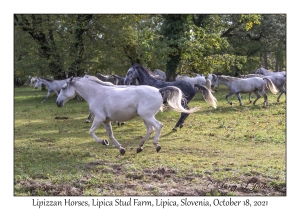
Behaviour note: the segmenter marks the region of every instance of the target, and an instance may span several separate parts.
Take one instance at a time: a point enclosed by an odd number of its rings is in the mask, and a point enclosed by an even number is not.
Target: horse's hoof
[[[88,120],[84,121],[87,123],[90,123],[90,121]]]
[[[109,144],[108,140],[103,140],[102,143],[102,145],[108,146]]]
[[[124,125],[126,123],[122,122],[121,125]]]
[[[184,125],[182,123],[179,128],[182,128]]]
[[[177,128],[175,127],[171,130],[176,131],[177,131]]]
[[[228,103],[231,105],[232,105],[232,102]]]
[[[124,148],[120,148],[120,150],[119,150],[121,155],[124,155],[126,151],[125,150]]]
[[[137,148],[137,153],[139,153],[143,151],[143,148],[141,147],[139,148]]]
[[[161,149],[161,146],[159,145],[157,147],[156,145],[156,150],[158,153]]]

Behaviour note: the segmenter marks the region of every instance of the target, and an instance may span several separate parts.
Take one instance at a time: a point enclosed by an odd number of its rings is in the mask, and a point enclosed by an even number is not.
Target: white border
[[[0,84],[3,91],[1,95],[1,130],[5,133],[1,135],[0,158],[1,163],[0,196],[0,206],[7,210],[22,207],[22,209],[33,209],[32,204],[32,197],[13,197],[13,125],[14,127],[13,112],[13,14],[18,13],[93,13],[97,14],[102,13],[112,14],[111,13],[129,14],[144,13],[204,13],[209,14],[230,13],[287,13],[287,88],[288,92],[287,96],[287,197],[235,197],[235,199],[240,200],[248,198],[252,200],[269,200],[269,206],[263,209],[274,209],[274,207],[293,207],[298,206],[299,182],[295,177],[299,172],[299,139],[296,132],[299,127],[297,120],[299,115],[299,108],[298,104],[299,92],[297,95],[300,68],[299,67],[299,14],[296,4],[290,2],[286,2],[270,0],[260,0],[242,1],[238,0],[230,1],[218,0],[210,1],[159,1],[155,0],[149,1],[129,1],[125,0],[113,1],[61,1],[56,0],[46,1],[36,1],[13,0],[5,3],[1,2],[1,25],[1,77],[3,78]],[[83,199],[90,200],[90,197],[74,197],[71,199],[78,200]],[[156,197],[145,197],[145,200],[150,199],[156,199]],[[190,197],[191,200],[197,200],[197,197]],[[60,200],[65,199],[62,197],[55,197]],[[41,200],[45,197],[34,197]],[[169,199],[177,199],[174,196]],[[204,198],[210,200],[215,198]],[[116,199],[108,197],[106,199]],[[135,209],[133,206],[129,209]],[[141,199],[144,197],[137,197]]]

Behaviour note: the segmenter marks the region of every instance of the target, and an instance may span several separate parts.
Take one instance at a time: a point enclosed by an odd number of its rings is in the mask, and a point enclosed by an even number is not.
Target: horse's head
[[[261,67],[255,71],[255,74],[262,74],[262,70]]]
[[[125,77],[124,82],[125,85],[130,85],[136,78],[137,80],[138,74],[136,68],[132,66],[128,71]]]
[[[212,73],[211,87],[213,90],[219,83],[219,77],[217,75],[213,74]]]
[[[72,84],[74,83],[73,78],[72,76],[62,87],[56,101],[56,103],[58,107],[62,107],[66,102],[75,97],[76,93],[75,88]]]
[[[34,88],[37,89],[42,83],[42,82],[39,77],[37,80],[36,78],[36,82]]]

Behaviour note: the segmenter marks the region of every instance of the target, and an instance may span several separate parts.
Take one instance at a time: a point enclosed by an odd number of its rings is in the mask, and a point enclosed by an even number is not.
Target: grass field
[[[146,131],[141,119],[137,118],[121,126],[112,123],[114,135],[126,150],[125,155],[121,156],[118,150],[112,145],[104,146],[96,143],[89,133],[90,124],[86,124],[85,120],[89,113],[87,102],[80,102],[74,99],[66,103],[64,107],[58,108],[55,103],[56,96],[51,96],[44,104],[40,103],[46,95],[46,91],[37,90],[32,87],[14,88],[14,196],[57,195],[106,195],[110,196],[123,195],[164,195],[180,195],[184,196],[195,195],[241,195],[245,196],[262,195],[286,195],[286,108],[285,95],[281,96],[281,102],[276,102],[277,95],[273,95],[268,91],[269,106],[265,108],[261,97],[255,106],[248,102],[248,95],[244,94],[242,96],[244,106],[240,107],[236,97],[231,95],[232,107],[227,102],[224,97],[228,93],[226,86],[220,86],[214,95],[218,100],[218,107],[215,109],[205,102],[199,93],[189,105],[190,107],[201,106],[201,110],[188,117],[183,128],[175,132],[171,130],[179,118],[180,113],[170,110],[166,110],[157,114],[155,118],[164,124],[159,141],[162,148],[158,154],[152,143],[153,133],[144,146],[143,152],[136,154],[136,147]],[[104,128],[100,127],[95,133],[100,137],[108,140]]]

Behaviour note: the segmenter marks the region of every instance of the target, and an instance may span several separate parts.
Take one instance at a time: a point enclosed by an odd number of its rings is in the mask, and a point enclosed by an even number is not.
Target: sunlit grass
[[[110,140],[110,146],[104,146],[96,143],[89,133],[91,123],[86,125],[85,120],[89,113],[87,102],[78,102],[75,98],[64,105],[61,109],[55,105],[56,96],[51,96],[44,104],[40,103],[47,93],[31,88],[15,88],[14,115],[14,161],[15,195],[56,195],[56,190],[72,195],[168,195],[172,188],[194,195],[199,190],[209,194],[211,189],[207,187],[210,180],[235,184],[241,184],[254,177],[269,184],[281,186],[286,182],[286,111],[285,96],[281,97],[281,102],[276,102],[277,96],[269,94],[269,107],[264,108],[262,99],[254,105],[248,103],[248,96],[243,93],[242,98],[244,106],[240,107],[237,99],[232,96],[230,100],[234,103],[231,107],[225,100],[227,89],[220,86],[218,92],[213,94],[218,100],[218,106],[215,110],[203,100],[202,96],[198,94],[189,105],[190,107],[201,106],[201,110],[189,116],[185,122],[184,127],[176,132],[171,131],[181,114],[170,110],[157,113],[156,118],[164,124],[159,141],[163,149],[157,154],[152,143],[153,134],[145,144],[143,152],[136,154],[136,148],[138,143],[145,134],[146,130],[142,121],[139,117],[121,126],[112,123],[115,138],[119,141],[126,150],[125,156],[121,156]],[[102,125],[95,133],[102,139],[108,139],[104,129]],[[228,194],[237,194],[237,192],[228,192]]]

